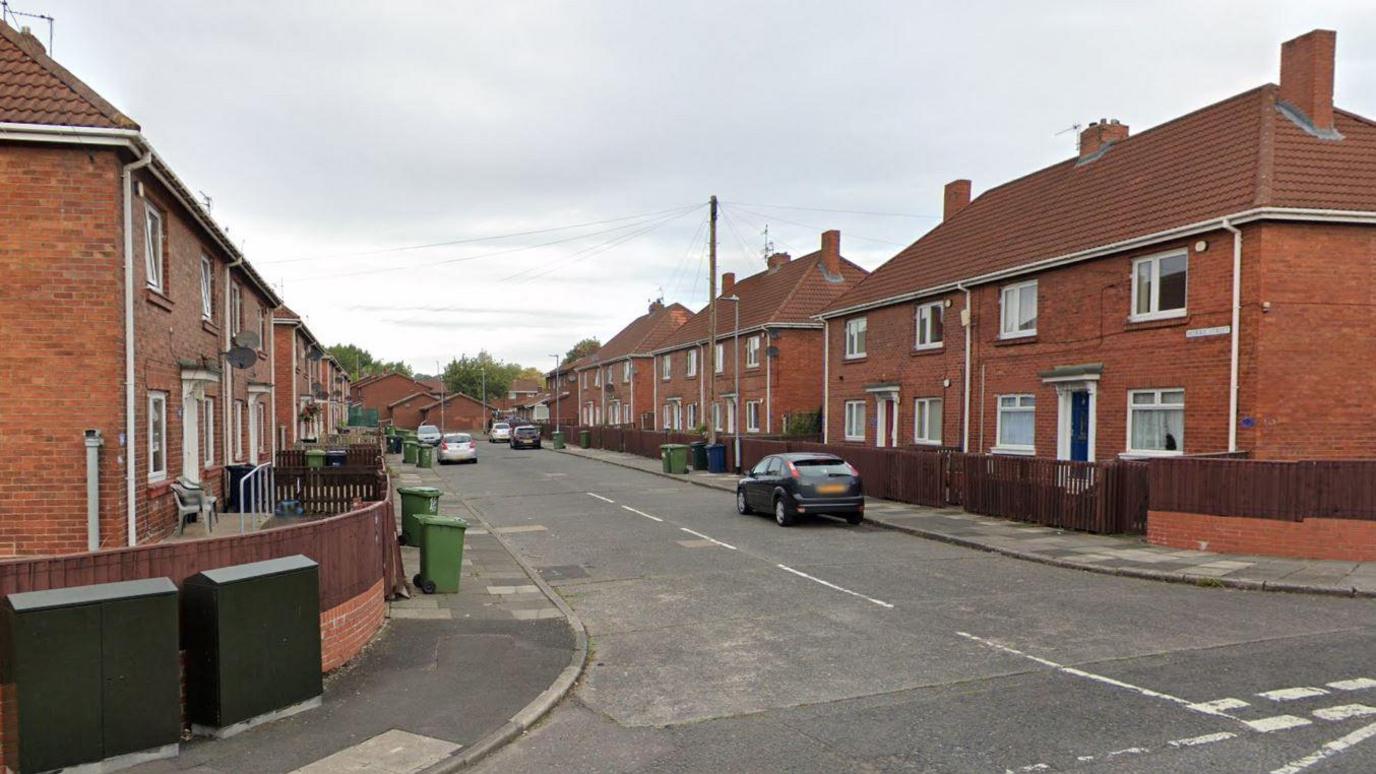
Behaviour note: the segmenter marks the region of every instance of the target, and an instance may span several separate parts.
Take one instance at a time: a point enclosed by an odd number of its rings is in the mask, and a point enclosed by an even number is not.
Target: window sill
[[[915,347],[910,351],[910,356],[927,356],[943,354],[946,351],[943,345],[925,346]]]
[[[145,289],[145,299],[152,305],[169,312],[173,311],[175,305],[173,301],[158,291],[150,287]]]
[[[202,317],[201,323],[201,327],[206,331],[213,334],[218,335],[220,332],[219,326],[215,324],[212,320]]]
[[[1124,331],[1147,330],[1185,326],[1190,323],[1190,314],[1182,314],[1168,317],[1135,317],[1129,316],[1124,323]]]
[[[1188,309],[1179,309],[1162,312],[1140,313],[1129,314],[1128,322],[1134,323],[1176,319],[1188,316]]]
[[[1130,451],[1119,453],[1118,458],[1125,460],[1132,460],[1162,458],[1179,457],[1185,456],[1183,451]]]
[[[843,364],[865,362],[867,359],[867,354],[863,354],[861,355],[848,355],[844,357]]]
[[[146,496],[151,499],[163,496],[169,493],[173,482],[165,478],[150,479],[146,489]]]
[[[990,448],[990,453],[995,455],[1018,456],[1030,457],[1035,456],[1035,448],[1021,447],[1002,447],[996,446]]]
[[[937,447],[941,446],[941,441],[937,440],[915,439],[912,444],[916,446],[933,447]]]
[[[861,443],[865,442],[865,438],[862,436],[857,437],[855,436],[846,436],[843,440],[849,443]]]
[[[1002,336],[994,341],[992,345],[1000,347],[1012,346],[1037,343],[1039,337],[1035,334],[1029,335],[1003,337]]]

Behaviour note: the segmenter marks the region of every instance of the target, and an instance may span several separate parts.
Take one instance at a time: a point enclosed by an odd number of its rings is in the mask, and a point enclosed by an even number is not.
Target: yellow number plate
[[[818,485],[817,490],[820,494],[831,494],[844,492],[848,488],[847,485],[841,484]]]

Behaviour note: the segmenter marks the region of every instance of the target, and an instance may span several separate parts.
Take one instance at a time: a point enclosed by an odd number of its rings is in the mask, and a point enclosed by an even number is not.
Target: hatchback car
[[[449,462],[467,462],[476,463],[478,459],[478,453],[476,443],[469,433],[446,433],[437,450],[437,458],[440,465]]]
[[[541,448],[541,437],[539,429],[531,425],[522,425],[516,427],[511,433],[510,444],[512,449],[527,448],[533,448],[537,449]]]
[[[442,440],[442,434],[438,427],[431,425],[422,425],[417,429],[416,438],[418,442],[425,445],[436,446],[440,444]]]
[[[759,512],[772,513],[779,526],[793,525],[801,514],[824,514],[843,516],[850,524],[860,524],[864,514],[864,497],[861,477],[855,468],[835,455],[809,453],[791,453],[767,456],[751,469],[737,485],[737,510],[743,514]]]
[[[511,428],[509,424],[504,422],[498,422],[493,424],[488,434],[489,442],[509,442],[511,437]]]

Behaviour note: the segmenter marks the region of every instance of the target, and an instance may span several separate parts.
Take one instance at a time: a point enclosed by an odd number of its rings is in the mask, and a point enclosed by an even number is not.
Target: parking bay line
[[[1318,750],[1303,758],[1291,762],[1283,767],[1273,770],[1271,774],[1296,774],[1328,758],[1338,755],[1359,743],[1376,735],[1376,722],[1363,727],[1343,737],[1326,743]]]
[[[879,606],[889,609],[893,609],[894,605],[859,593],[842,587],[787,566],[783,564],[776,564],[778,568],[798,576],[815,582],[834,590],[860,598]]]
[[[738,550],[735,546],[723,542],[706,535],[685,527],[680,527],[681,530],[688,533],[715,544],[732,550]]]
[[[661,518],[648,514],[626,505],[622,505],[621,507],[626,510],[656,522],[663,522]]]
[[[615,503],[615,501],[611,499],[592,492],[586,492],[586,494],[590,496],[608,503]]]

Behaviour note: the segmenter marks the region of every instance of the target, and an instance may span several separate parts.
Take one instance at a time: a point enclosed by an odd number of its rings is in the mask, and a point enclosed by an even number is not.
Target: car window
[[[509,425],[505,423],[497,423],[493,425],[493,429],[509,429]]]
[[[794,465],[801,475],[807,477],[815,476],[822,477],[837,475],[851,475],[850,466],[842,460],[834,458],[820,458],[818,459],[809,459],[795,460]]]
[[[769,466],[767,470],[767,475],[773,476],[778,475],[782,472],[783,466],[783,459],[775,457],[771,458]]]
[[[762,475],[766,474],[770,463],[774,458],[772,457],[767,457],[762,460],[753,468],[751,472],[756,475]]]
[[[437,433],[439,429],[435,426],[431,425],[422,425],[418,430],[419,433]]]
[[[461,433],[450,433],[445,435],[444,439],[446,442],[461,443],[466,443],[471,441],[470,435]]]

